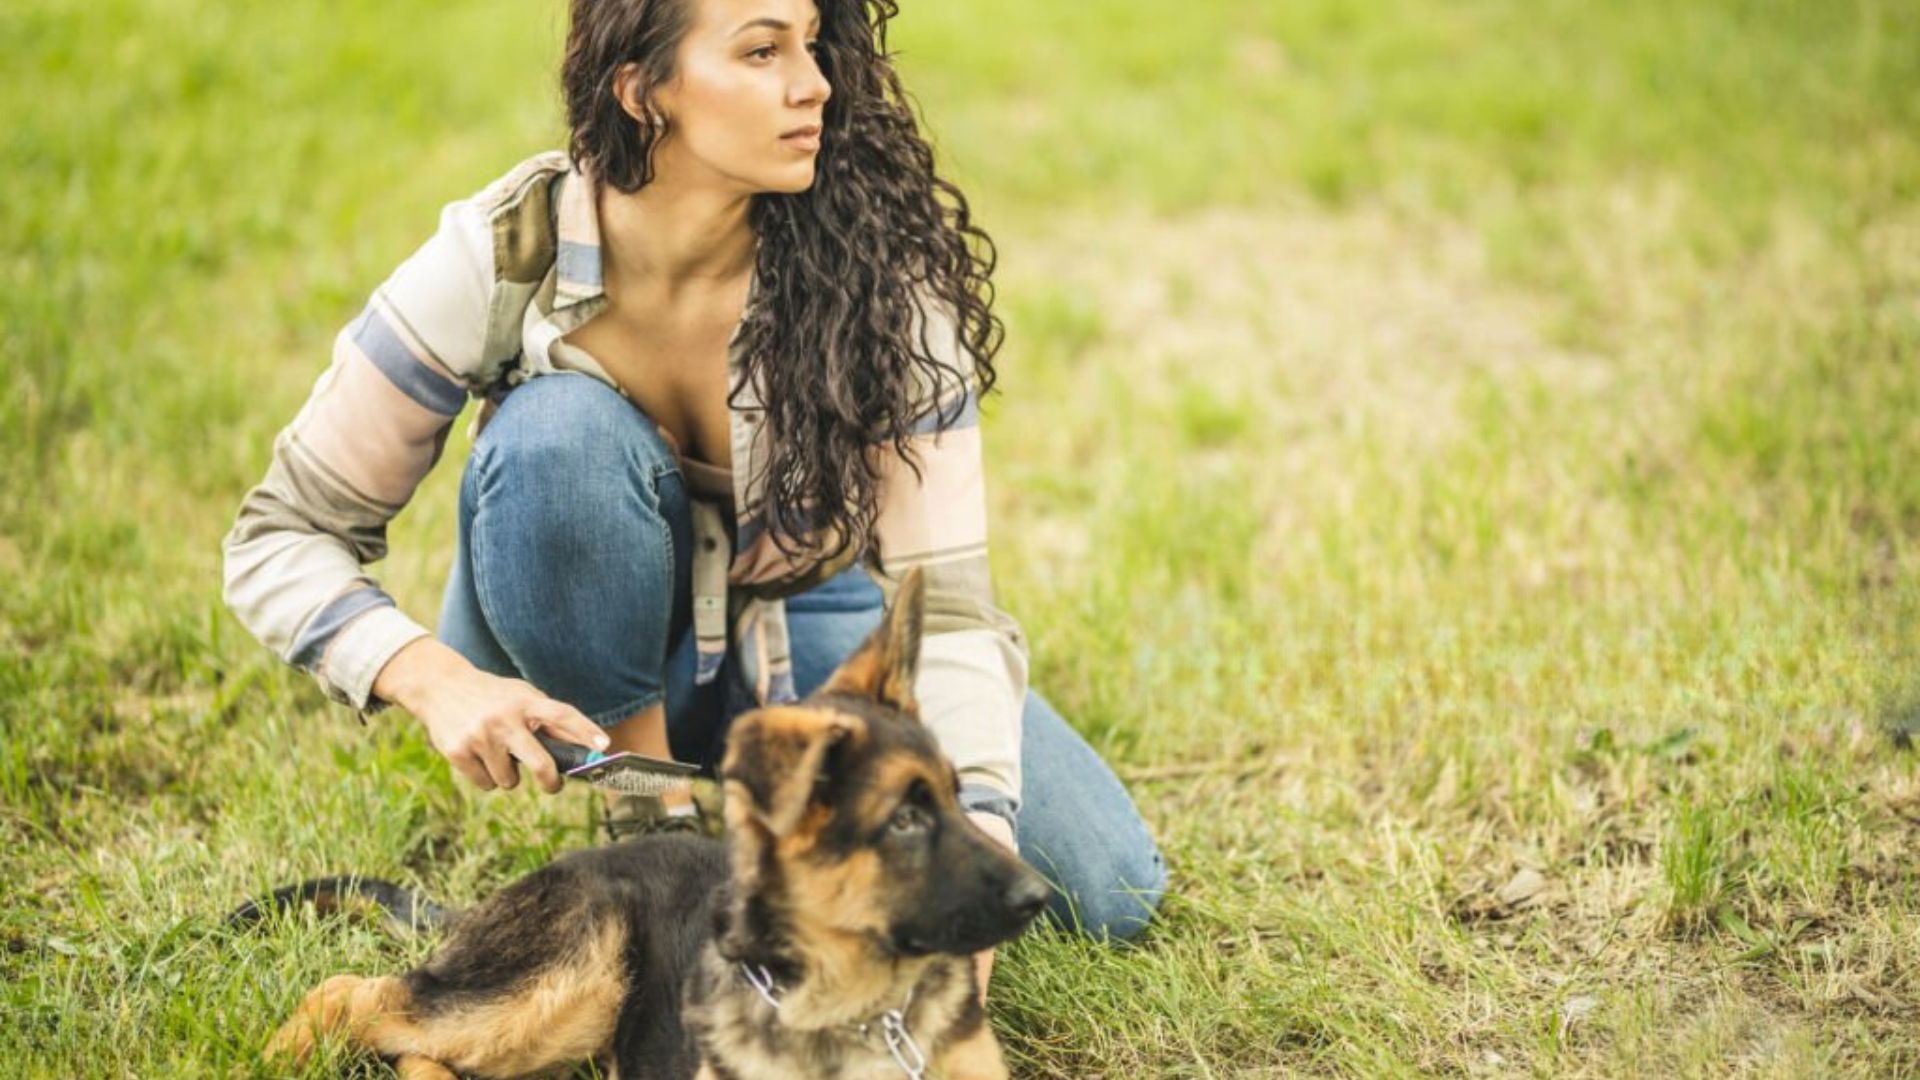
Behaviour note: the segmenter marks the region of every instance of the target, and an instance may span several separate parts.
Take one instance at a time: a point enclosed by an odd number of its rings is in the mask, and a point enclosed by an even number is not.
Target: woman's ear
[[[642,79],[641,68],[639,62],[629,62],[618,66],[612,78],[612,89],[623,110],[633,119],[646,124],[646,102],[647,88]],[[656,101],[656,109],[660,104]],[[663,109],[661,115],[664,120]]]

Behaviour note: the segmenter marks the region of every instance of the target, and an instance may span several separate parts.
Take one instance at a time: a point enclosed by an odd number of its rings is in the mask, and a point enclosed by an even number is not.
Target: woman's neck
[[[630,195],[608,186],[601,187],[598,209],[607,284],[619,281],[623,289],[637,289],[668,303],[681,298],[695,299],[717,288],[728,288],[754,269],[756,239],[749,218],[752,196],[713,187],[679,187],[655,180]]]

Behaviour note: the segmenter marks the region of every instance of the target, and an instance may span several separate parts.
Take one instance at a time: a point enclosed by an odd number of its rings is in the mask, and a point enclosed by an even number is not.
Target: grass
[[[993,1017],[1022,1076],[1897,1075],[1919,1072],[1920,791],[1909,741],[1920,687],[1920,15],[1900,3],[1455,1],[982,3],[914,6],[893,37],[944,159],[1001,245],[1006,392],[988,411],[998,588],[1034,641],[1035,682],[1128,776],[1175,869],[1163,919],[1138,949],[1036,933],[1011,950],[996,974]],[[6,126],[0,154],[0,731],[0,1060],[22,1075],[246,1074],[269,1026],[324,972],[396,968],[426,946],[335,923],[228,938],[216,918],[243,895],[304,874],[353,867],[462,903],[587,838],[581,799],[468,795],[400,716],[363,729],[262,652],[219,606],[217,546],[236,504],[366,291],[431,228],[436,208],[555,139],[560,5],[474,2],[428,13],[368,2],[236,11],[193,0],[43,0],[0,11]],[[442,466],[397,524],[382,578],[408,610],[430,617],[447,567],[456,466]]]

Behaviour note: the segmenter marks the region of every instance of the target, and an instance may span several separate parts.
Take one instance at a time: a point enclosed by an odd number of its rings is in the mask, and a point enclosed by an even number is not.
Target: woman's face
[[[809,188],[813,180],[825,104],[832,91],[813,54],[819,23],[814,0],[690,0],[693,20],[676,53],[676,78],[657,90],[654,103],[667,118],[666,134],[655,150],[658,174],[700,181],[716,177],[751,191],[799,192]],[[787,136],[801,127],[813,129],[810,135]],[[623,98],[631,91],[621,84]]]

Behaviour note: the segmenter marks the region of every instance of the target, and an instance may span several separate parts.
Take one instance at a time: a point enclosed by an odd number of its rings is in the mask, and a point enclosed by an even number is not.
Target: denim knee
[[[509,533],[516,576],[588,573],[628,557],[649,602],[673,610],[676,561],[690,561],[691,517],[675,455],[650,417],[612,388],[578,372],[535,377],[512,391],[477,441],[469,467],[472,504],[487,520],[482,532]]]
[[[1128,941],[1140,935],[1148,926],[1163,897],[1167,881],[1165,862],[1157,846],[1149,839],[1143,846],[1111,849],[1108,866],[1079,868],[1094,880],[1112,883],[1112,887],[1085,891],[1068,897],[1057,893],[1047,912],[1054,923],[1097,940]]]
[[[675,455],[652,419],[617,391],[589,375],[568,372],[533,378],[509,393],[476,442],[474,456],[483,472],[498,468],[510,469],[516,476],[537,481],[560,477],[591,475],[605,478],[622,472],[650,479],[678,467]]]

